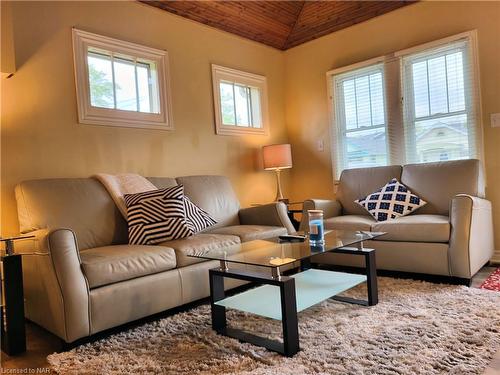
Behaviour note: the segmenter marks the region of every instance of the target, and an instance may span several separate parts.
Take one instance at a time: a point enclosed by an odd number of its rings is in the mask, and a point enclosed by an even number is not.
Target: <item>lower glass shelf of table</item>
[[[343,292],[367,280],[366,275],[353,274],[317,269],[310,269],[290,276],[295,279],[296,308],[298,313],[327,299]],[[216,305],[238,310],[278,320],[282,320],[282,308],[280,296],[280,287],[272,285],[263,285],[215,302]]]

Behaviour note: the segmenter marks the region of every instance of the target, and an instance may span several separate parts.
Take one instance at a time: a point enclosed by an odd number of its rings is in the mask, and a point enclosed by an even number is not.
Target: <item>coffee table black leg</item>
[[[280,284],[282,318],[283,338],[283,351],[286,356],[292,356],[299,351],[299,341],[298,324],[296,304],[295,281],[294,279],[289,279]]]
[[[377,276],[376,263],[375,252],[371,251],[371,252],[366,253],[365,258],[367,273],[367,278],[368,300],[368,305],[371,306],[378,304],[378,293]]]
[[[311,262],[310,258],[305,258],[300,261],[300,271],[304,271],[310,269],[311,267]]]
[[[224,280],[223,276],[218,275],[214,273],[210,272],[209,274],[210,278],[210,291],[211,307],[212,327],[216,332],[221,333],[223,332],[227,325],[226,318],[226,307],[217,305],[214,303],[225,298],[224,284]]]
[[[209,270],[209,278],[210,282],[212,327],[217,333],[272,350],[287,356],[292,356],[298,352],[299,348],[298,321],[297,316],[295,284],[295,279],[287,276],[280,276],[279,273],[274,277],[265,276],[238,270],[230,270],[222,268]],[[276,286],[280,288],[282,320],[283,336],[283,343],[278,341],[255,335],[240,329],[228,327],[226,317],[226,308],[215,303],[225,298],[224,284],[223,281],[225,277],[272,285]]]
[[[365,265],[368,299],[364,300],[342,296],[333,296],[331,299],[342,302],[367,306],[372,306],[378,304],[378,293],[375,251],[372,249],[364,249],[362,247],[356,250],[353,250],[349,248],[341,248],[336,251],[338,253],[343,253],[360,256],[364,256],[365,260]]]

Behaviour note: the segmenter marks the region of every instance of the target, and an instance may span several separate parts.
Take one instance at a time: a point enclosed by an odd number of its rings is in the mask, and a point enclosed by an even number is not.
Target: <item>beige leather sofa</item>
[[[183,184],[186,193],[192,201],[210,213],[219,222],[207,231],[185,239],[167,242],[154,246],[127,245],[127,225],[108,193],[98,181],[90,178],[33,180],[20,183],[16,188],[16,194],[21,232],[37,235],[37,254],[23,256],[23,265],[27,318],[39,324],[69,343],[112,327],[209,296],[208,269],[218,266],[216,261],[200,261],[186,255],[202,249],[215,248],[252,240],[272,237],[294,231],[283,202],[242,209],[228,180],[221,176],[192,176],[175,178],[149,178],[159,188]],[[32,252],[33,248],[26,241],[25,248],[17,247],[17,251]],[[227,282],[226,287],[233,287],[238,284]]]
[[[450,276],[469,280],[492,256],[494,251],[491,203],[485,199],[485,188],[481,165],[479,160],[465,160],[345,170],[341,175],[335,200],[324,200],[312,199],[305,202],[301,229],[307,230],[307,209],[322,209],[325,213],[325,228],[330,229],[361,230],[387,232],[387,234],[365,244],[377,250],[377,268],[387,270]],[[354,201],[367,195],[386,184],[391,178],[396,178],[404,184],[413,192],[428,202],[426,206],[405,217],[383,222],[378,222]],[[343,266],[361,266],[358,259],[341,255],[324,254],[318,262],[331,263]]]

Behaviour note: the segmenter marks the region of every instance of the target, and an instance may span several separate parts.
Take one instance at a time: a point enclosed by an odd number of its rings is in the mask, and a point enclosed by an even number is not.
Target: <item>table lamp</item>
[[[283,200],[283,196],[281,186],[280,177],[280,173],[282,169],[287,169],[292,168],[291,144],[275,144],[271,145],[264,146],[262,150],[263,154],[263,164],[265,170],[276,170],[277,186],[277,193],[275,201]]]

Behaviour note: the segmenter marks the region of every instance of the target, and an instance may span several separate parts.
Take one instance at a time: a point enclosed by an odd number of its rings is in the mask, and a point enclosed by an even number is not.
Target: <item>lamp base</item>
[[[282,192],[280,177],[281,170],[280,169],[276,169],[276,174],[277,188],[277,192],[275,200],[275,202],[283,201],[284,200]]]

